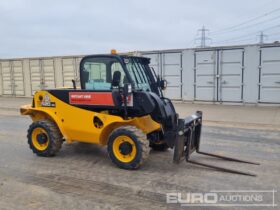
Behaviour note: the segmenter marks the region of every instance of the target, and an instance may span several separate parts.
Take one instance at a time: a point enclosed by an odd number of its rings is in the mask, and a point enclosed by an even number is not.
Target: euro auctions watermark
[[[179,192],[171,192],[166,194],[166,202],[169,204],[178,204],[182,206],[211,206],[230,207],[239,206],[248,207],[252,206],[253,207],[276,207],[277,205],[275,201],[275,194],[278,192],[275,190],[212,190],[205,193],[194,192],[196,193],[191,192],[187,192],[183,193]]]

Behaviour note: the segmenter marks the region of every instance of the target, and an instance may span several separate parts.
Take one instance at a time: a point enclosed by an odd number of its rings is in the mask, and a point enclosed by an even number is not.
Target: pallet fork
[[[202,111],[198,111],[193,115],[184,119],[179,119],[178,126],[178,130],[177,137],[175,143],[173,162],[176,163],[180,163],[183,157],[185,157],[185,160],[189,163],[206,167],[218,170],[224,172],[237,174],[249,176],[256,176],[256,174],[225,168],[204,163],[197,162],[189,158],[193,152],[199,153],[198,154],[210,156],[222,159],[229,161],[251,164],[256,165],[261,165],[258,163],[252,162],[224,156],[219,155],[206,152],[200,151],[200,142],[202,123]]]

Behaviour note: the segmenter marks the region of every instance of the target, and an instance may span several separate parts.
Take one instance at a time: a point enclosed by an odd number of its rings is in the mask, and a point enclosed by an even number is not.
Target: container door
[[[217,85],[216,78],[217,74],[216,61],[216,51],[197,51],[199,52],[195,52],[195,63],[194,72],[195,70],[194,79],[194,83],[195,87],[194,90],[194,94],[195,100],[208,101],[216,101],[217,97]]]
[[[9,61],[3,61],[2,63],[1,61],[2,73],[2,77],[3,91],[3,95],[11,95],[13,94],[12,83],[11,66],[11,62]]]
[[[261,51],[260,73],[260,81],[259,86],[260,84],[259,93],[259,98],[260,102],[276,103],[280,103],[280,47],[268,47],[266,48],[262,48]]]
[[[54,89],[56,87],[55,80],[55,73],[54,60],[52,59],[46,59],[42,60],[42,65],[43,81],[43,88],[41,89]]]
[[[64,58],[66,59],[62,59],[63,78],[63,86],[66,87],[71,87],[73,86],[72,81],[73,79],[76,80],[76,73],[75,58]]]
[[[221,50],[219,55],[218,78],[218,86],[219,90],[218,91],[219,101],[227,102],[241,102],[243,97],[242,98],[243,90],[243,71],[244,67],[243,66],[244,54],[242,49],[239,49],[235,50]]]
[[[167,87],[165,91],[164,92],[165,97],[172,99],[178,100],[182,99],[182,54],[180,53],[165,53],[161,56],[163,56],[163,69],[162,73],[163,79],[167,80]]]
[[[42,83],[41,68],[41,61],[36,59],[37,60],[31,60],[29,61],[30,69],[31,85],[31,89],[33,95],[35,92],[35,91],[42,89]]]
[[[21,61],[12,61],[12,72],[13,90],[13,94],[17,96],[24,96],[25,94],[24,87],[24,83],[23,66],[23,62]]]

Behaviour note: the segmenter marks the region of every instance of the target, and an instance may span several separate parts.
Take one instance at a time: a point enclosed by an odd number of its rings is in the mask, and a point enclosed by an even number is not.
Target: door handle
[[[206,82],[209,84],[213,84],[213,82],[211,81]]]
[[[280,81],[277,81],[274,83],[279,84],[280,84]]]
[[[226,81],[222,81],[221,84],[226,84],[227,82]]]

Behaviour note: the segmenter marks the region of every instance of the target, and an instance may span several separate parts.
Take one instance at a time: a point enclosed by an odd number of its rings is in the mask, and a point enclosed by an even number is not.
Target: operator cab
[[[113,110],[109,112],[112,114],[121,115],[125,117],[142,116],[150,114],[155,121],[161,122],[168,118],[168,121],[171,125],[176,119],[176,112],[170,100],[165,98],[164,97],[162,92],[166,87],[167,82],[164,80],[160,80],[153,69],[149,67],[150,60],[149,58],[116,54],[114,53],[107,55],[93,55],[84,57],[80,64],[80,71],[81,87],[82,91],[99,92],[108,92],[112,93],[113,103],[114,101],[114,106]],[[94,108],[96,109],[101,109],[101,107]]]
[[[115,88],[124,88],[124,84],[131,84],[133,90],[138,91],[143,91],[156,93],[160,97],[162,97],[162,93],[159,87],[160,83],[155,73],[149,66],[149,58],[131,56],[119,55],[94,55],[92,56],[87,56],[82,60],[80,65],[81,85],[81,89],[87,90],[98,91],[111,91]]]

